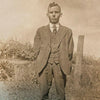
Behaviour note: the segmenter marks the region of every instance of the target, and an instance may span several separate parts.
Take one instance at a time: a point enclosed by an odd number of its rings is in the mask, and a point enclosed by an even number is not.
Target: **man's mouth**
[[[53,19],[51,20],[55,20],[57,19]]]

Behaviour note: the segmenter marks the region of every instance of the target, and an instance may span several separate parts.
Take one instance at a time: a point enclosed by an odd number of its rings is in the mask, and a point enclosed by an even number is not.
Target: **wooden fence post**
[[[83,53],[83,49],[84,39],[84,35],[80,35],[78,38],[77,52],[76,59],[76,63],[75,68],[74,77],[75,89],[79,89],[80,87],[80,83],[79,85],[80,79],[80,78],[82,71],[81,73],[82,69],[82,65]]]

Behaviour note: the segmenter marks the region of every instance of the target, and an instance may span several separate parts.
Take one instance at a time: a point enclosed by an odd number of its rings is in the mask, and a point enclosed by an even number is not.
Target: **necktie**
[[[56,34],[57,33],[57,29],[55,24],[53,27],[53,33]]]

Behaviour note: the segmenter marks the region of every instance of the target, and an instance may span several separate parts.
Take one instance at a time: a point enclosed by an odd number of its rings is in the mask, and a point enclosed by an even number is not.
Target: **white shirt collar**
[[[52,33],[53,31],[53,26],[55,26],[51,23],[49,23],[50,29]],[[58,32],[59,28],[59,23],[55,24]]]

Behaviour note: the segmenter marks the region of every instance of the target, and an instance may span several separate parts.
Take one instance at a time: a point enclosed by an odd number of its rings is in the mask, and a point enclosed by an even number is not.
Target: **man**
[[[41,27],[38,29],[34,40],[34,58],[36,66],[36,71],[38,74],[38,78],[40,86],[41,96],[41,100],[48,98],[49,89],[50,89],[52,82],[52,78],[54,78],[55,85],[59,99],[60,100],[65,100],[65,88],[67,75],[69,75],[71,70],[71,62],[73,54],[73,42],[72,33],[71,29],[67,28],[68,27],[62,26],[59,22],[59,20],[61,16],[62,15],[60,6],[54,2],[49,4],[47,15],[49,19],[49,25]]]

